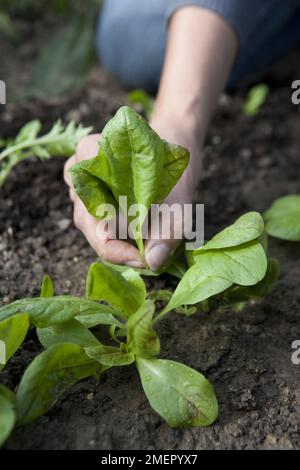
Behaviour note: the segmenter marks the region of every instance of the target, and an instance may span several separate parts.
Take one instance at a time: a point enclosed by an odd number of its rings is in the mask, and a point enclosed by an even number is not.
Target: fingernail
[[[140,262],[136,260],[131,260],[133,261],[128,261],[126,264],[131,267],[136,268],[143,268],[145,267],[142,262]]]
[[[169,246],[163,243],[155,245],[154,245],[146,255],[146,260],[149,266],[153,271],[158,270],[170,254],[171,250]]]

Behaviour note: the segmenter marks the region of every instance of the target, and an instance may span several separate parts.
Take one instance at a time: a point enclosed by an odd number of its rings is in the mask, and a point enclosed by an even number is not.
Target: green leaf
[[[248,116],[253,116],[257,114],[260,110],[262,106],[266,101],[269,93],[269,88],[267,85],[263,84],[258,84],[250,89],[243,107],[244,114]]]
[[[127,215],[128,221],[137,220],[136,241],[141,252],[143,255],[142,225],[152,204],[161,202],[168,194],[177,182],[188,164],[189,155],[187,149],[165,142],[153,131],[145,120],[127,106],[121,108],[105,127],[102,134],[101,145],[98,157],[82,162],[71,168],[70,172],[73,180],[73,171],[77,172],[74,179],[75,189],[92,215],[100,219],[104,216],[99,214],[98,208],[100,202],[107,199],[107,194],[111,193],[115,200],[115,204],[121,204],[121,208]],[[139,212],[132,216],[128,211],[133,204],[139,204]],[[86,172],[103,182],[97,185],[94,179],[88,180]],[[120,196],[127,196],[126,207],[121,203]]]
[[[37,335],[39,340],[44,348],[48,348],[54,344],[63,343],[68,343],[77,344],[83,347],[92,346],[96,346],[100,343],[93,334],[84,326],[78,321],[74,320],[69,321],[59,325],[56,325],[45,328],[37,328]]]
[[[108,207],[110,205],[116,209],[119,208],[108,186],[102,181],[85,170],[86,161],[77,164],[73,165],[69,171],[71,175],[73,186],[75,191],[86,207],[89,213],[91,213],[94,217],[101,218],[101,208]],[[107,220],[113,219],[114,215],[113,210],[109,210],[106,215]]]
[[[38,120],[32,120],[23,126],[19,132],[16,138],[15,143],[18,144],[25,142],[35,140],[41,129],[41,122]]]
[[[189,269],[178,285],[170,301],[163,311],[165,313],[184,305],[192,305],[201,302],[206,299],[226,290],[232,285],[232,282],[222,277],[213,276],[209,276],[201,272],[198,265],[196,264]]]
[[[152,326],[152,321],[155,310],[155,304],[148,299],[140,308],[126,323],[127,329],[127,345],[130,351],[139,356],[149,358],[158,355],[160,351],[160,342],[158,337]]]
[[[3,306],[0,310],[0,321],[9,318],[18,313],[26,311],[29,315],[30,321],[33,325],[43,328],[68,321],[78,316],[98,314],[99,315],[103,313],[103,318],[108,319],[104,306],[96,302],[71,296],[58,296],[54,297],[40,298],[42,297],[24,299],[16,301],[11,304]]]
[[[249,212],[238,218],[234,224],[226,228],[213,237],[211,240],[198,250],[194,251],[194,255],[210,249],[217,249],[233,247],[258,239],[264,233],[264,224],[262,216],[256,212]]]
[[[85,348],[85,351],[88,356],[98,362],[106,368],[111,367],[120,366],[124,366],[129,365],[133,363],[135,359],[133,354],[129,352],[123,352],[117,348],[103,345],[99,345],[96,347],[91,347]]]
[[[64,393],[68,389],[76,382],[96,373],[100,366],[97,362],[88,357],[80,346],[75,344],[60,343],[50,347],[35,358],[27,368],[22,378],[16,394],[17,417],[19,426],[29,423],[48,411]]]
[[[290,195],[279,198],[275,201],[269,210],[265,212],[264,216],[266,225],[266,230],[269,235],[278,238],[289,241],[300,241],[300,195]]]
[[[238,246],[220,250],[200,251],[195,258],[199,273],[204,273],[208,276],[216,276],[224,278],[236,284],[243,285],[253,285],[261,281],[265,276],[267,268],[267,259],[262,245],[258,241],[254,241]]]
[[[29,326],[29,316],[25,313],[21,313],[11,317],[0,322],[0,341],[3,341],[5,345],[6,359],[6,363],[10,358],[17,350],[23,342],[26,336]],[[4,364],[0,364],[0,371],[4,368]]]
[[[0,384],[0,448],[9,436],[13,429],[16,420],[15,409],[15,397],[14,393],[4,386],[5,385]]]
[[[42,282],[41,289],[40,297],[53,297],[54,295],[54,290],[53,283],[51,279],[48,275],[45,275],[43,278]]]
[[[106,305],[100,304],[99,305],[100,312],[103,306],[103,312],[84,315],[79,315],[74,318],[87,328],[92,328],[101,325],[112,325],[121,328],[125,326],[113,316],[116,315],[121,317],[123,315],[116,311],[117,310],[112,309]]]
[[[74,153],[77,145],[80,140],[91,132],[92,128],[84,128],[82,125],[76,126],[74,122],[70,122],[66,128],[62,124],[59,119],[53,126],[48,134],[36,137],[36,133],[39,129],[39,125],[38,121],[34,121],[22,128],[16,139],[9,142],[7,146],[0,153],[0,160],[2,163],[0,173],[0,188],[12,170],[18,163],[33,155],[41,159],[47,159],[53,156],[69,157]]]
[[[153,409],[173,428],[197,426],[207,426],[213,423],[216,419],[218,415],[218,403],[213,388],[206,378],[198,372],[182,364],[173,361],[156,359],[146,360],[148,359],[137,358],[137,365],[144,391]]]
[[[105,301],[122,313],[126,319],[127,318],[134,313],[145,300],[146,296],[146,289],[143,281],[137,273],[130,269],[127,270],[121,274],[117,271],[101,263],[95,263],[90,266],[87,277],[86,288],[86,295],[87,299],[91,299],[99,301]]]
[[[279,273],[279,264],[276,259],[270,258],[268,261],[268,266],[266,274],[264,278],[260,282],[255,285],[251,286],[234,286],[230,289],[224,293],[223,303],[227,304],[231,304],[250,301],[248,300],[263,298],[271,294],[275,287],[278,281]]]
[[[265,276],[267,269],[267,261],[264,249],[258,241],[254,241],[242,245],[221,250],[197,251],[196,262],[186,273],[178,285],[169,303],[164,310],[165,313],[182,305],[192,305],[205,300],[226,290],[234,284],[245,285],[253,285],[261,281]]]

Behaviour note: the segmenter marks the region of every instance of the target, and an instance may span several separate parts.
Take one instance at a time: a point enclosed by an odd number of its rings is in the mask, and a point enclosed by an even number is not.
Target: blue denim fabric
[[[139,87],[152,91],[157,88],[162,70],[167,38],[167,23],[169,18],[177,9],[187,5],[194,5],[211,10],[225,19],[232,27],[238,36],[240,49],[229,80],[229,85],[233,85],[250,74],[264,71],[268,66],[300,41],[300,0],[105,0],[99,20],[97,39],[97,46],[103,65],[125,85],[132,87]]]

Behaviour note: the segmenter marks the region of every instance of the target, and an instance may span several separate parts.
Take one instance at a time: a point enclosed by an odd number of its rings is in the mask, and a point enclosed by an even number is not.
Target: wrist
[[[155,104],[153,113],[150,124],[154,130],[169,129],[178,129],[182,133],[188,134],[197,138],[199,142],[204,141],[207,126],[205,124],[202,120],[200,115],[198,103],[182,104],[174,106],[172,103],[160,103],[158,100]]]

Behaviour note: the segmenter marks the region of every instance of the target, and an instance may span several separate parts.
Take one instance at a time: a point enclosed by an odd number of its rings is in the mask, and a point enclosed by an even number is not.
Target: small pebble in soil
[[[67,227],[68,229],[71,223],[71,220],[69,219],[62,219],[57,222],[57,224],[58,228],[63,231],[67,229]]]

